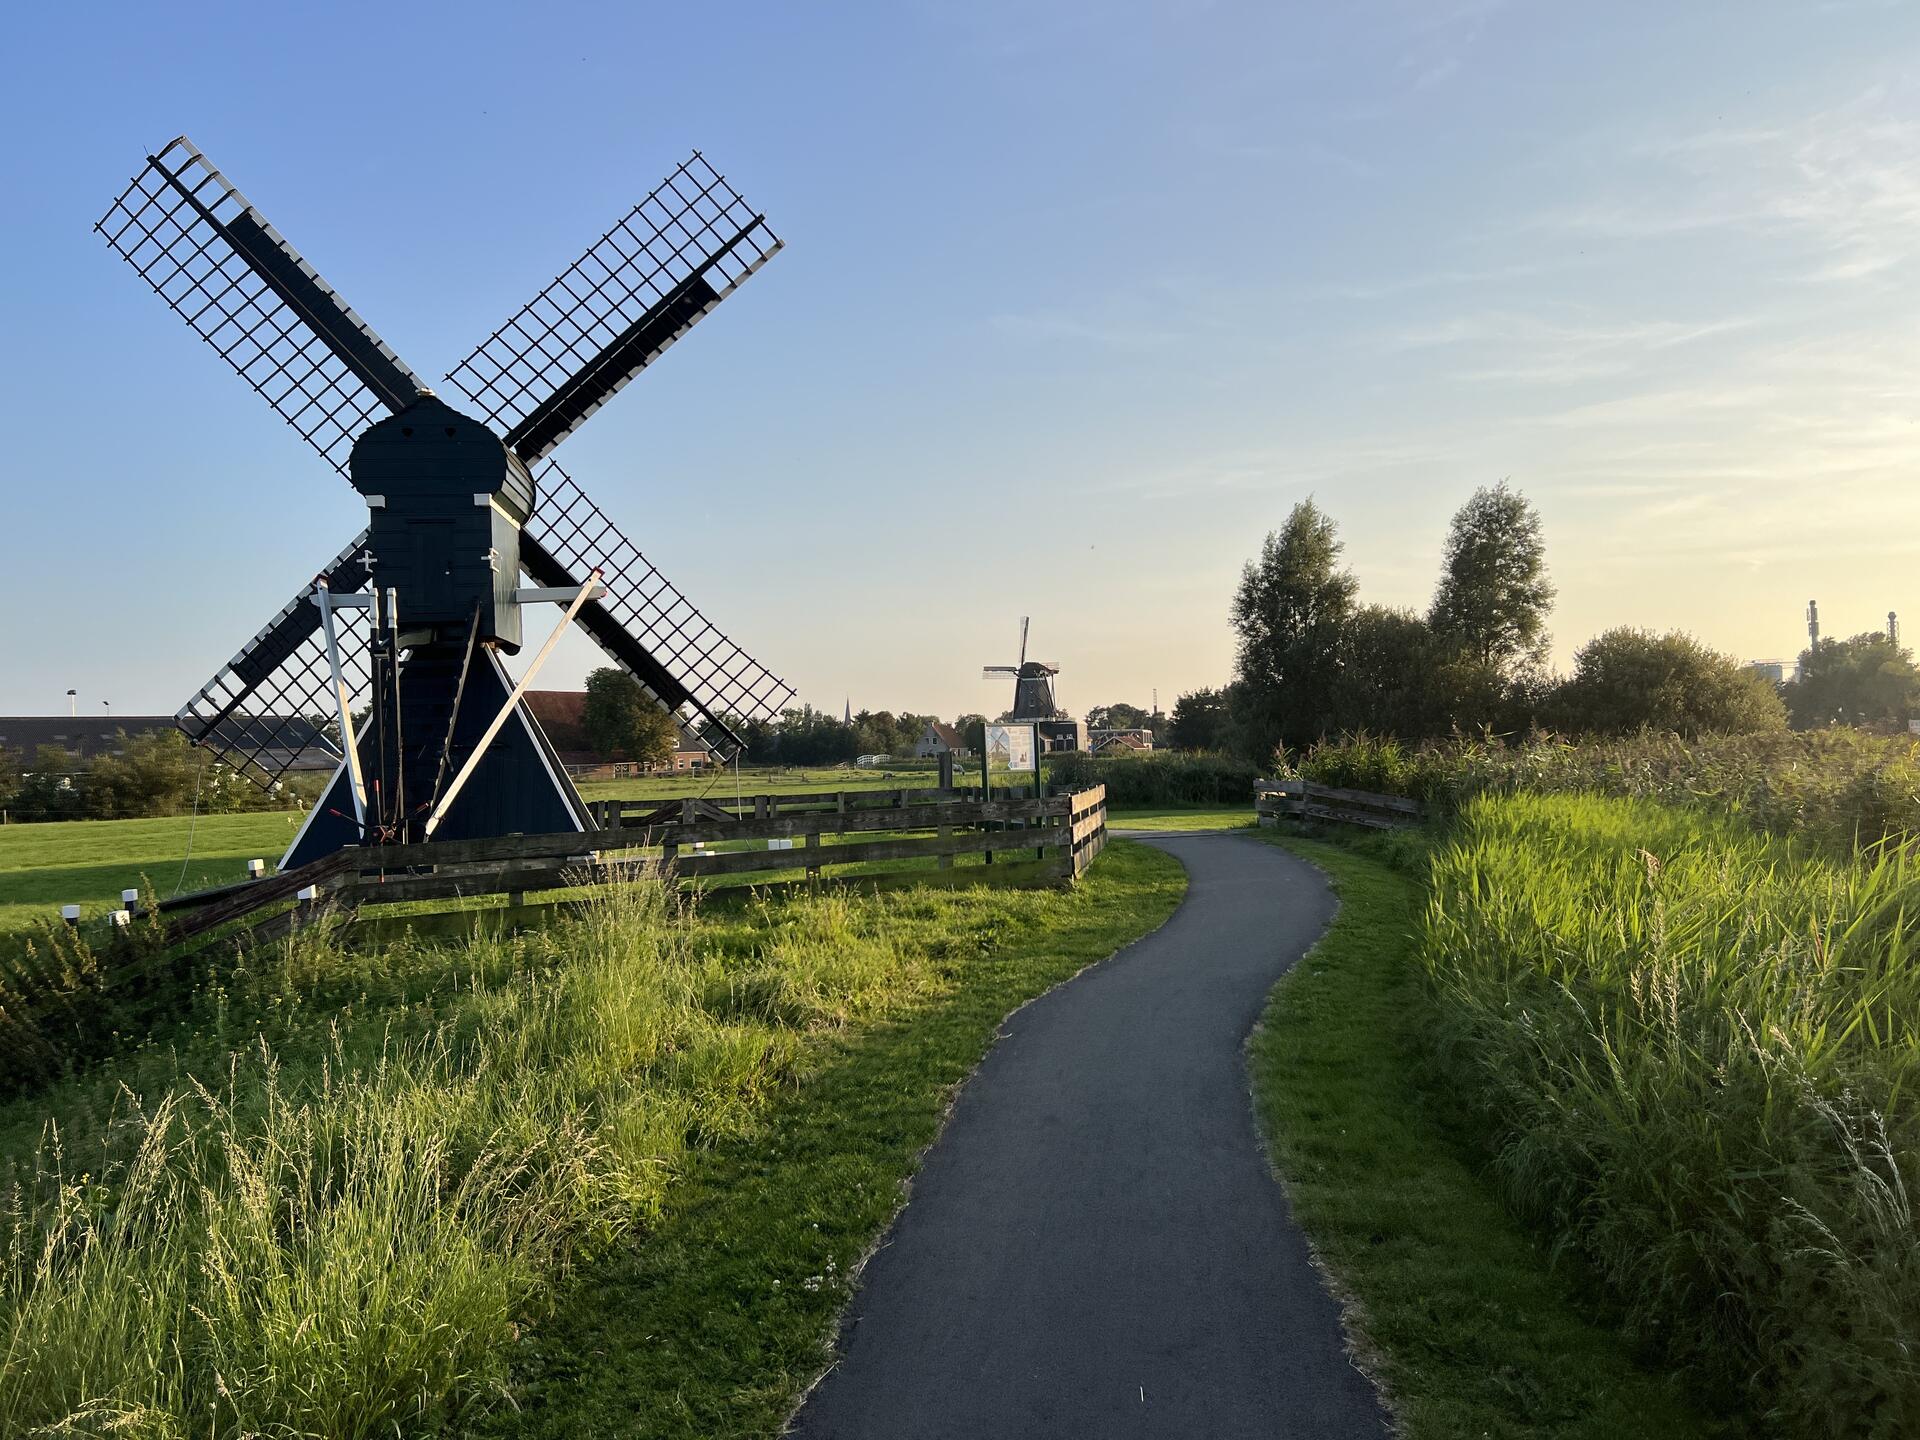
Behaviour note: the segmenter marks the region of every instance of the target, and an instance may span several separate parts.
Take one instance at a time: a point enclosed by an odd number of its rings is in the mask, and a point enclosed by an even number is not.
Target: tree
[[[678,745],[678,728],[671,714],[647,695],[638,682],[624,671],[613,667],[601,667],[587,675],[583,725],[588,739],[600,756],[618,756],[650,768],[670,764]]]
[[[1228,697],[1224,689],[1202,689],[1178,697],[1164,739],[1171,748],[1187,751],[1217,751],[1229,748],[1232,720]]]
[[[1086,723],[1089,729],[1123,729],[1144,728],[1150,725],[1151,717],[1145,708],[1123,702],[1118,702],[1110,705],[1097,706],[1086,715]]]
[[[1786,711],[1774,686],[1755,671],[1677,631],[1661,635],[1624,626],[1601,634],[1576,653],[1574,674],[1547,699],[1548,715],[1559,728],[1572,732],[1620,734],[1651,728],[1690,737],[1704,733],[1739,733],[1785,729]]]
[[[1317,740],[1329,727],[1339,664],[1341,635],[1353,609],[1356,584],[1351,574],[1336,567],[1342,547],[1332,520],[1309,499],[1296,504],[1281,530],[1267,535],[1259,556],[1247,564],[1232,606],[1232,622],[1239,636],[1237,667],[1239,684],[1244,687],[1245,741],[1255,760],[1264,760],[1276,745],[1303,746]]]
[[[19,819],[43,821],[81,818],[83,812],[85,762],[60,746],[40,746],[21,775],[13,801]]]
[[[1540,520],[1529,502],[1505,483],[1479,489],[1453,517],[1446,545],[1442,577],[1427,620],[1438,638],[1504,673],[1543,659],[1547,641],[1545,623],[1555,592],[1546,575]]]
[[[189,808],[198,787],[201,763],[183,734],[173,728],[140,734],[131,738],[120,732],[120,753],[99,755],[88,764],[81,784],[83,809],[90,818],[133,818],[180,814]]]
[[[782,713],[779,729],[778,756],[781,763],[793,765],[827,765],[851,761],[860,755],[858,723],[848,724],[839,717],[804,704]]]
[[[1911,652],[1881,632],[1869,632],[1842,639],[1824,639],[1801,653],[1799,678],[1782,688],[1795,728],[1816,728],[1833,724],[1846,724],[1904,732],[1920,698],[1920,677],[1915,674]]]
[[[986,722],[984,716],[976,713],[966,713],[957,717],[953,727],[961,734],[965,748],[976,756],[984,752],[985,746],[984,730]]]

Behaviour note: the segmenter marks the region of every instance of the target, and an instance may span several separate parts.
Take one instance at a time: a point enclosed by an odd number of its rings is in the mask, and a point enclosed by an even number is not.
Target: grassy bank
[[[538,932],[349,951],[315,931],[203,984],[177,1023],[105,1066],[0,1106],[0,1433],[332,1435],[466,1430],[546,1395],[541,1377],[569,1365],[622,1376],[626,1411],[774,1414],[824,1351],[848,1268],[881,1227],[950,1084],[977,1059],[1004,1010],[1163,919],[1183,886],[1170,860],[1117,844],[1078,891],[916,890],[716,901],[690,914],[662,886],[638,885]],[[573,1270],[589,1288],[626,1266],[666,1268],[673,1306],[704,1292],[711,1305],[651,1311],[636,1293],[622,1309],[555,1286]],[[741,1217],[804,1203],[818,1208],[837,1266],[821,1275],[820,1234],[791,1220],[744,1226]],[[777,1122],[813,1136],[811,1171],[781,1172]],[[599,1348],[616,1345],[637,1364],[622,1368],[569,1344],[586,1302]],[[787,1280],[793,1307],[734,1289],[742,1268]],[[704,1254],[686,1248],[714,1204],[732,1207]]]
[[[1666,1383],[1641,1371],[1607,1318],[1583,1303],[1581,1277],[1564,1267],[1556,1272],[1542,1246],[1506,1212],[1455,1118],[1452,1100],[1424,1062],[1424,1021],[1433,1013],[1420,985],[1412,947],[1424,889],[1416,877],[1343,847],[1288,839],[1285,844],[1330,873],[1343,907],[1324,939],[1277,988],[1248,1052],[1260,1119],[1296,1214],[1350,1304],[1363,1366],[1380,1377],[1410,1440],[1611,1440],[1615,1436],[1688,1438],[1709,1433]]]
[[[1435,850],[1419,945],[1440,1063],[1514,1210],[1592,1268],[1622,1305],[1629,1334],[1686,1368],[1697,1392],[1751,1408],[1774,1435],[1888,1436],[1920,1433],[1920,1224],[1911,1199],[1920,1161],[1920,986],[1911,916],[1920,895],[1903,855],[1854,858],[1759,834],[1738,821],[1643,802],[1559,795],[1487,798],[1467,803],[1448,839]]]

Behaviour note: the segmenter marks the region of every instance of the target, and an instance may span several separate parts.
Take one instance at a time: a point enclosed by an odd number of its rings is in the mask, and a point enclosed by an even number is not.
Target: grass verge
[[[1116,830],[1155,831],[1208,831],[1250,828],[1256,823],[1251,804],[1227,806],[1190,806],[1150,807],[1109,812],[1109,828]]]
[[[956,1087],[972,1072],[1008,1012],[1161,924],[1177,905],[1186,885],[1177,861],[1148,847],[1116,842],[1064,904],[1007,907],[1005,930],[946,958],[947,985],[933,998],[860,1033],[839,1035],[810,1054],[787,1097],[752,1131],[691,1156],[641,1244],[618,1247],[583,1269],[558,1310],[524,1346],[511,1391],[518,1413],[498,1412],[491,1434],[544,1437],[647,1436],[710,1439],[772,1435],[829,1358],[838,1315],[849,1299],[860,1263],[906,1197],[903,1183],[936,1136]]]
[[[1669,1382],[1640,1368],[1606,1317],[1591,1310],[1583,1275],[1553,1266],[1546,1251],[1507,1213],[1451,1119],[1454,1102],[1428,1079],[1420,1029],[1428,1004],[1415,973],[1412,951],[1422,888],[1411,876],[1342,846],[1288,837],[1277,841],[1328,872],[1343,902],[1340,914],[1322,941],[1276,989],[1249,1049],[1258,1115],[1295,1212],[1349,1307],[1363,1362],[1380,1378],[1410,1440],[1609,1440],[1623,1436],[1673,1440],[1725,1433],[1692,1412]]]
[[[819,894],[733,894],[691,907],[656,881],[615,888],[540,929],[512,935],[485,927],[445,944],[405,935],[365,950],[319,928],[198,974],[164,1021],[103,1062],[0,1101],[0,1434],[328,1436],[474,1431],[518,1399],[530,1419],[571,1403],[584,1419],[561,1433],[633,1432],[635,1415],[699,1410],[719,1418],[682,1433],[727,1434],[778,1412],[824,1353],[852,1264],[884,1224],[945,1100],[1008,1009],[1164,919],[1185,885],[1169,859],[1117,844],[1076,891],[821,888]],[[666,1308],[618,1307],[594,1283],[630,1264],[670,1273]],[[782,1115],[818,1149],[806,1167],[780,1170]],[[571,1364],[590,1382],[578,1396],[543,1392],[539,1376]],[[582,1296],[596,1309],[591,1347],[568,1348]],[[577,1263],[586,1277],[545,1327],[560,1282]],[[587,1404],[623,1382],[617,1421]],[[709,1200],[727,1207],[714,1231],[698,1227]],[[880,1068],[848,1071],[842,1059],[874,1054]]]

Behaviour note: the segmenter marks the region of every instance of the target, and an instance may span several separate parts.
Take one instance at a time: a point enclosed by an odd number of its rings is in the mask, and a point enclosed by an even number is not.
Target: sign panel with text
[[[1033,771],[1037,769],[1037,727],[1030,724],[1012,725],[987,725],[985,731],[985,750],[989,766],[1014,771]]]

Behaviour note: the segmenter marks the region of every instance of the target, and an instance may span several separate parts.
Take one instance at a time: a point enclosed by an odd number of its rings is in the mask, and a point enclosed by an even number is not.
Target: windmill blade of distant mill
[[[654,567],[558,464],[549,460],[536,473],[538,503],[522,530],[522,564],[539,586],[578,588],[597,568],[609,595],[582,607],[576,621],[605,651],[671,711],[691,705],[714,732],[729,737],[735,750],[743,743],[729,721],[776,718],[794,699],[794,689],[735,644]]]
[[[1007,675],[1018,676],[1021,667],[1015,666],[1002,666],[988,666],[983,668],[983,679],[999,675]]]
[[[301,591],[177,713],[176,723],[194,744],[205,746],[233,770],[264,787],[271,787],[298,761],[303,751],[318,747],[337,759],[344,755],[336,734],[329,727],[335,723],[335,704],[318,607],[311,602],[312,584]],[[361,560],[368,537],[364,529],[318,574],[337,595],[358,591],[368,583],[369,573]],[[365,643],[341,645],[343,676],[357,705],[371,688]],[[336,629],[362,642],[369,619],[366,609],[342,609],[335,612]]]
[[[447,375],[503,435],[508,445],[529,465],[546,456],[584,421],[783,247],[781,240],[697,151],[563,273]]]
[[[354,438],[383,412],[403,409],[425,388],[416,376],[186,137],[178,137],[153,156],[95,226],[113,250],[310,444],[344,475]]]

